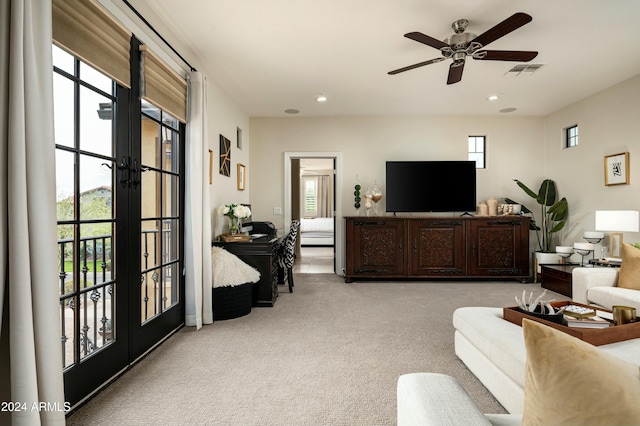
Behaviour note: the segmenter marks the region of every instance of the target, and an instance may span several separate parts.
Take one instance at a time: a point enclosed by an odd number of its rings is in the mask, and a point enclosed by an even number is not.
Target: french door
[[[184,125],[157,108],[144,108],[137,94],[137,87],[125,88],[68,53],[54,46],[54,97],[59,270],[58,283],[60,297],[61,345],[65,383],[65,398],[73,407],[112,378],[129,367],[133,362],[183,323],[184,313],[184,283],[182,277],[182,221]]]

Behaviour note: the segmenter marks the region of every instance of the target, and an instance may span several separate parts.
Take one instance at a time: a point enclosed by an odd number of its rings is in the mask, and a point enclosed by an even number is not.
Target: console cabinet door
[[[411,275],[415,276],[446,277],[462,277],[466,274],[464,258],[464,245],[465,233],[463,220],[435,219],[424,219],[422,220],[412,220],[410,227],[410,236],[411,252],[410,259]]]
[[[346,242],[347,262],[346,276],[359,277],[401,276],[405,274],[405,247],[405,231],[404,220],[400,219],[376,218],[359,218],[347,218]]]
[[[469,275],[479,277],[503,277],[507,276],[522,277],[527,277],[529,273],[528,248],[529,218],[524,218],[495,217],[491,218],[470,220],[470,244],[468,245]]]

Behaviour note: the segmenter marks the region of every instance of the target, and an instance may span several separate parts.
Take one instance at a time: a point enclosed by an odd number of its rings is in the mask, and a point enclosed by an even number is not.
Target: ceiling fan
[[[455,33],[443,41],[441,41],[419,32],[412,32],[405,34],[405,37],[440,50],[443,57],[436,58],[398,69],[388,72],[389,75],[393,75],[427,65],[440,62],[446,59],[453,59],[448,75],[447,84],[453,84],[461,81],[467,55],[474,59],[486,60],[528,62],[536,57],[539,52],[531,51],[483,50],[485,46],[530,22],[533,17],[524,13],[516,13],[478,36],[472,33],[465,32],[469,20],[461,19],[452,23],[452,27]]]

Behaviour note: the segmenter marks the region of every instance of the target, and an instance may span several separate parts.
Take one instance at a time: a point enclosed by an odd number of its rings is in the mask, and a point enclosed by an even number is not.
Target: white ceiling
[[[640,33],[637,22],[640,15],[640,0],[268,0],[129,0],[132,5],[171,43],[182,47],[181,55],[217,84],[250,117],[286,117],[285,109],[298,109],[301,116],[376,115],[500,115],[499,109],[517,108],[508,115],[546,115],[640,73]],[[442,40],[454,33],[450,23],[462,17],[470,21],[467,31],[479,35],[516,12],[525,12],[533,17],[533,21],[486,46],[492,50],[533,50],[540,53],[530,64],[543,64],[542,68],[532,75],[509,78],[504,75],[516,62],[467,60],[462,81],[453,85],[446,84],[450,60],[390,76],[388,71],[441,56],[438,50],[403,37],[406,32],[417,31]],[[325,94],[329,101],[321,104],[314,100],[318,94]],[[501,95],[498,101],[490,102],[485,98],[493,94]]]

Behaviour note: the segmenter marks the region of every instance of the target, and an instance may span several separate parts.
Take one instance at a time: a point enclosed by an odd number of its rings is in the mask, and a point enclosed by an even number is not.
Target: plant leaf
[[[539,190],[537,198],[538,203],[542,205],[548,206],[552,206],[556,201],[556,189],[555,182],[549,179],[545,179],[542,183]]]
[[[530,189],[523,183],[520,181],[516,179],[513,180],[518,184],[518,186],[521,188],[532,198],[534,199],[538,199],[538,195],[535,193]]]

